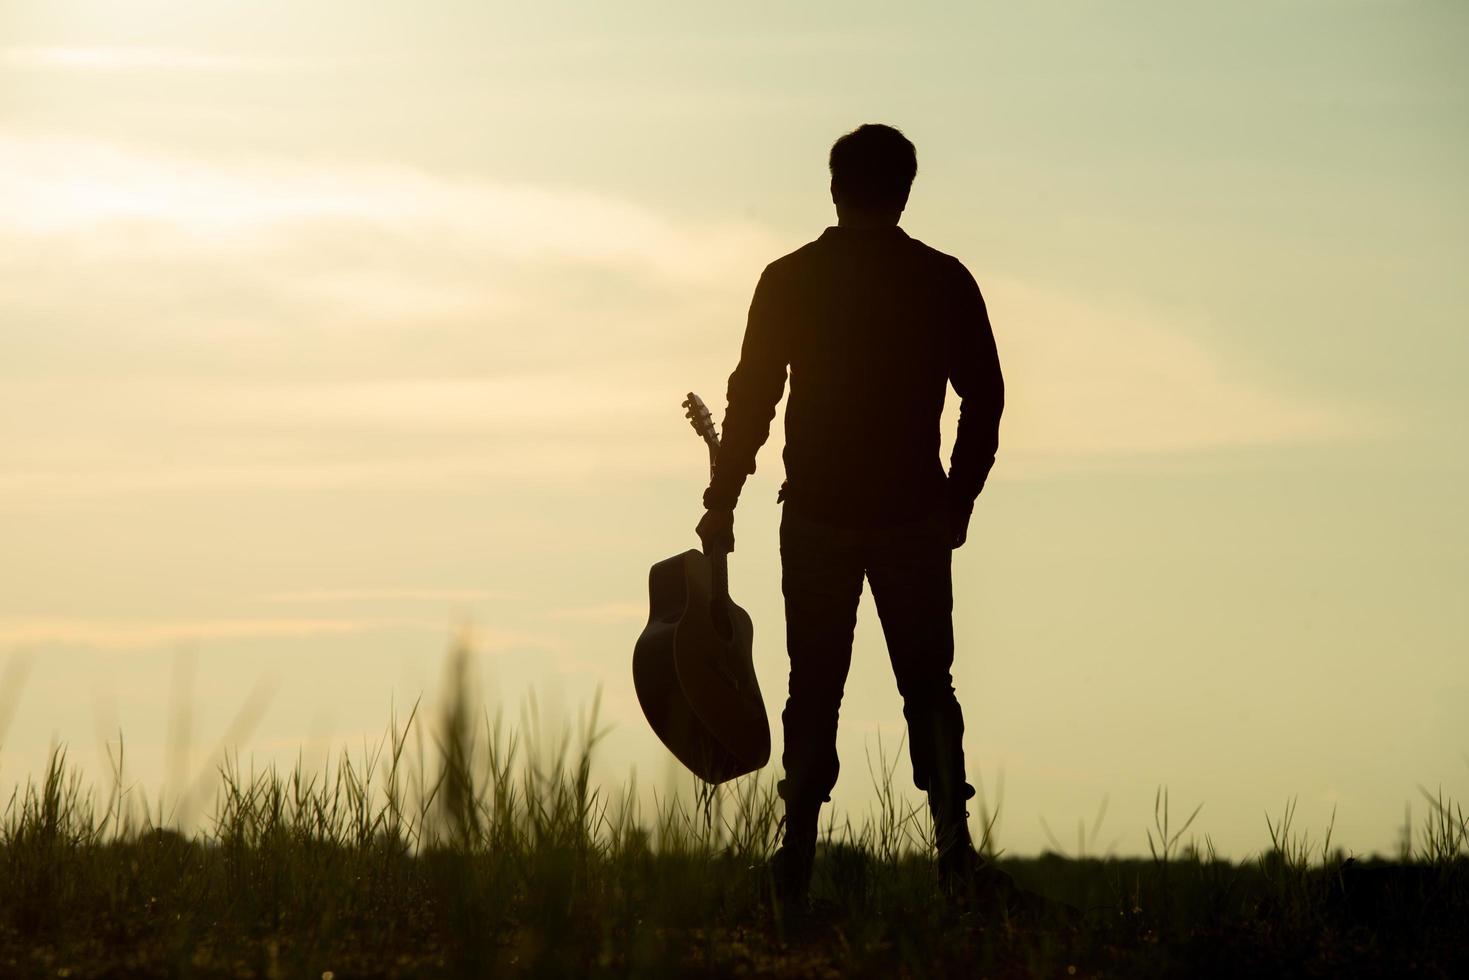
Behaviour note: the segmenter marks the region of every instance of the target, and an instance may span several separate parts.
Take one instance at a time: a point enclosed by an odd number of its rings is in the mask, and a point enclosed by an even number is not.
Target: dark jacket
[[[924,517],[940,507],[969,508],[980,492],[993,465],[1004,398],[1003,381],[987,311],[978,286],[962,263],[892,228],[828,228],[818,239],[767,266],[755,290],[738,366],[730,377],[722,441],[705,506],[732,508],[766,438],[790,368],[791,392],[786,412],[786,504],[817,520],[852,526],[877,525]],[[962,400],[958,430],[947,477],[940,460],[940,417],[949,382]]]

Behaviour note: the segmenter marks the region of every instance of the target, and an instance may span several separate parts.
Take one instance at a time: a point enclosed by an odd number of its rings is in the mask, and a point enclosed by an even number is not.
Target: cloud
[[[523,597],[518,593],[502,590],[471,588],[347,588],[307,590],[272,594],[262,597],[265,601],[275,603],[321,603],[375,601],[445,601],[514,600]]]
[[[9,499],[226,488],[291,491],[362,486],[428,488],[479,483],[639,479],[688,472],[677,402],[692,387],[715,397],[732,365],[751,285],[763,264],[793,244],[748,221],[681,221],[607,192],[433,174],[404,168],[172,157],[101,142],[0,138],[0,300],[8,314],[0,340],[0,415],[18,421],[0,431],[0,447],[9,461],[0,490]],[[1343,408],[1263,380],[1206,345],[1200,324],[1171,320],[1169,314],[983,276],[1010,388],[996,479],[1033,476],[1106,461],[1353,438],[1369,430],[1365,421]]]
[[[62,645],[72,645],[119,651],[171,646],[183,643],[254,638],[352,634],[386,629],[443,630],[443,623],[401,619],[338,619],[328,618],[252,619],[248,618],[143,620],[91,620],[48,618],[0,618],[0,646],[21,648]]]
[[[409,169],[170,157],[92,141],[0,139],[0,299],[8,320],[0,338],[0,376],[30,380],[102,373],[107,384],[196,382],[279,387],[284,381],[413,383],[469,374],[509,377],[580,367],[593,374],[678,356],[685,362],[719,346],[733,351],[751,286],[762,265],[782,248],[772,234],[751,222],[678,222],[634,202],[597,191],[434,175]],[[576,390],[545,389],[527,407],[575,402]]]
[[[488,477],[570,479],[605,461],[625,470],[657,457],[644,436],[655,413],[675,409],[689,382],[682,367],[719,316],[737,325],[751,280],[777,247],[769,233],[747,222],[684,224],[603,192],[436,176],[395,168],[306,166],[280,161],[217,162],[159,155],[92,141],[0,139],[0,300],[8,314],[0,340],[0,410],[24,422],[0,431],[0,445],[12,463],[0,477],[0,493],[28,496],[134,493],[229,486],[282,489],[376,484],[414,486]]]
[[[0,475],[0,497],[36,499],[223,489],[286,492],[358,487],[417,489],[533,483],[576,483],[597,474],[646,477],[688,472],[700,453],[679,407],[685,389],[673,367],[662,376],[646,367],[639,370],[572,369],[505,377],[310,382],[108,379],[88,389],[109,392],[104,406],[77,397],[75,382],[18,380],[0,387],[0,415],[37,421],[0,430],[0,447],[13,461]]]
[[[270,160],[224,163],[160,155],[92,141],[0,138],[0,201],[10,233],[53,234],[84,232],[89,254],[121,260],[143,248],[147,257],[179,258],[204,246],[224,252],[274,249],[300,262],[325,243],[334,247],[307,269],[360,270],[375,260],[412,272],[430,266],[465,275],[487,259],[526,261],[565,260],[630,266],[676,279],[700,280],[722,275],[731,259],[769,255],[771,236],[752,223],[735,221],[690,229],[631,202],[596,191],[474,178],[449,178],[400,167],[356,165],[320,166]],[[394,245],[392,257],[371,250],[374,239]],[[365,232],[367,242],[349,236]]]
[[[647,604],[628,602],[606,602],[597,604],[559,609],[548,612],[547,618],[555,620],[574,622],[582,622],[607,625],[642,622],[647,619]]]
[[[121,72],[154,71],[220,73],[265,72],[320,65],[318,61],[306,62],[275,58],[246,57],[189,51],[135,47],[67,46],[39,46],[0,48],[0,68],[25,70],[82,72]]]
[[[30,617],[0,617],[0,649],[30,649],[64,646],[119,652],[173,647],[184,644],[239,640],[360,634],[387,631],[408,631],[447,634],[454,632],[450,624],[438,619],[392,617],[356,618],[347,617],[150,619],[89,619]],[[556,649],[560,641],[543,633],[511,629],[473,628],[468,632],[474,648],[487,651]]]
[[[1275,389],[1223,358],[1196,338],[1204,332],[1196,322],[1172,321],[1164,311],[1098,305],[1018,282],[999,280],[987,282],[985,289],[1007,379],[1007,407],[1002,429],[1000,479],[1014,462],[1019,473],[1048,471],[1107,459],[1178,455],[1220,449],[1345,440],[1375,431],[1377,423],[1344,406]]]

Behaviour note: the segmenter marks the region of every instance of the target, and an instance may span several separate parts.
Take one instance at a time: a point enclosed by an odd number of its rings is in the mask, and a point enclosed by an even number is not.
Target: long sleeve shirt
[[[730,377],[722,440],[704,502],[707,507],[733,508],[768,433],[789,372],[791,390],[786,412],[786,504],[817,520],[851,526],[877,525],[919,518],[940,507],[969,507],[982,489],[994,461],[1004,400],[1003,378],[985,304],[975,280],[961,262],[892,228],[829,227],[818,239],[767,266],[755,290],[738,365]],[[950,382],[961,399],[960,420],[947,474],[940,459],[940,416]]]

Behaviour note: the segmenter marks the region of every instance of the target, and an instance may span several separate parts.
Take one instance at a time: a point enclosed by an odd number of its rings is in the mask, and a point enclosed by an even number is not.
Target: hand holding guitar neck
[[[702,544],[704,553],[713,559],[733,552],[735,545],[732,510],[718,509],[708,509],[694,529]],[[688,418],[695,432],[705,441],[709,454],[711,479],[713,474],[720,441],[708,408],[697,394],[690,392],[683,403]],[[716,569],[716,574],[722,574],[721,569]]]

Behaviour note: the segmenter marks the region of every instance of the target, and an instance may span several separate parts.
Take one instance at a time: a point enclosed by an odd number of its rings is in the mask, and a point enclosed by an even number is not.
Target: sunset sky
[[[668,787],[673,765],[640,716],[629,672],[652,562],[693,546],[707,459],[678,405],[693,389],[721,415],[753,285],[764,265],[834,224],[824,163],[832,140],[864,121],[896,124],[918,145],[919,173],[902,227],[970,266],[987,297],[1009,390],[998,461],[956,565],[957,689],[967,715],[971,781],[1005,785],[1000,845],[1023,854],[1048,846],[1042,819],[1073,849],[1077,822],[1110,800],[1098,846],[1143,853],[1157,786],[1229,855],[1242,858],[1268,842],[1264,815],[1298,796],[1297,821],[1359,852],[1390,851],[1419,786],[1469,796],[1469,387],[1469,5],[1448,2],[804,3],[691,4],[139,0],[0,0],[0,788],[41,769],[53,741],[102,782],[106,740],[124,732],[130,775],[156,799],[214,764],[222,740],[260,763],[359,747],[421,694],[433,705],[452,638],[469,627],[483,695],[515,719],[532,691],[549,729],[574,721],[600,688],[607,737],[597,771],[608,783]],[[774,496],[782,475],[777,428],[738,509],[731,589],[756,622],[756,664],[776,730],[786,680]],[[843,712],[837,806],[859,818],[871,801],[866,753],[897,746],[903,718],[868,595]],[[183,738],[169,704],[191,703]]]

